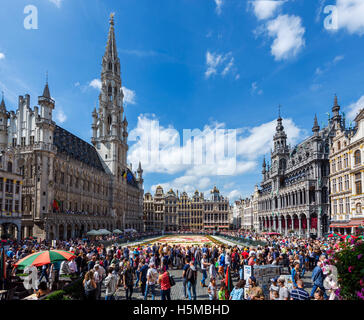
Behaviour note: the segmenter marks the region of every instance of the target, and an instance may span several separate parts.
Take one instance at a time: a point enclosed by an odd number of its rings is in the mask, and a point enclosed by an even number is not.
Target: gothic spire
[[[314,124],[312,130],[312,132],[319,132],[320,128],[318,124],[317,117],[317,116],[315,113]]]
[[[340,109],[340,106],[338,104],[338,99],[336,94],[335,93],[334,100],[334,104],[332,110],[334,113],[338,113]]]
[[[48,70],[46,73],[46,83],[43,91],[43,95],[42,96],[50,99],[51,97],[49,88],[48,83]]]
[[[284,128],[282,124],[281,111],[280,112],[281,108],[281,105],[279,105],[278,108],[278,115],[277,122],[276,131],[279,132],[283,132],[284,130]]]
[[[110,24],[107,43],[104,57],[107,58],[111,59],[109,60],[114,60],[118,58],[117,51],[114,28],[114,13],[111,13],[109,22]]]
[[[2,112],[6,112],[6,108],[4,98],[4,93],[2,90],[2,99],[0,105],[0,111]]]

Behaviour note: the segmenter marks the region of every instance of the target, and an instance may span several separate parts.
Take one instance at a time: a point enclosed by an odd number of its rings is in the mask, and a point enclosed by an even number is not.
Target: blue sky
[[[16,110],[18,95],[30,94],[32,107],[36,104],[36,97],[41,94],[48,70],[51,93],[56,101],[55,120],[61,126],[89,142],[91,134],[91,113],[97,101],[101,62],[107,39],[109,13],[115,12],[116,39],[122,68],[122,78],[126,103],[125,109],[131,136],[148,134],[147,127],[158,121],[162,140],[161,161],[157,164],[144,164],[145,191],[153,190],[158,183],[168,189],[172,187],[191,192],[197,189],[206,193],[216,184],[224,194],[233,198],[250,196],[255,184],[261,181],[261,165],[264,154],[268,157],[279,103],[290,143],[294,144],[310,134],[315,112],[321,124],[325,124],[336,92],[343,110],[351,120],[359,108],[364,106],[364,4],[363,0],[277,1],[204,0],[124,0],[118,1],[82,0],[34,0],[30,3],[38,9],[38,29],[24,29],[24,8],[30,4],[28,0],[6,1],[2,0],[0,13],[0,89],[4,91],[8,110]],[[200,129],[202,133],[223,128],[237,130],[236,168],[227,175],[216,174],[218,165],[181,165],[177,160],[184,148],[176,146],[183,129]],[[323,11],[327,5],[337,5],[338,25],[331,31],[323,26],[327,15]],[[129,161],[135,165],[146,146],[140,141],[130,141]]]

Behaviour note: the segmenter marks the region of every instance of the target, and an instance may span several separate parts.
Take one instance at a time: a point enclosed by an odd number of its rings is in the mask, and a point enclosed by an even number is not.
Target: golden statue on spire
[[[114,18],[115,14],[113,11],[110,15],[110,24],[113,25],[114,25]]]

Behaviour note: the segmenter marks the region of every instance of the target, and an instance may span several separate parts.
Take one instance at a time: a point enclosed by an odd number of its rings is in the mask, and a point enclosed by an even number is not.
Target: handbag
[[[170,285],[171,287],[175,285],[176,283],[173,277],[174,276],[169,275],[169,279]]]

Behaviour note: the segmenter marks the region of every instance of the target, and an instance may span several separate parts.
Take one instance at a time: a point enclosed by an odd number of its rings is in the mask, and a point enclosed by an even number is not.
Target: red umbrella
[[[16,262],[15,265],[17,267],[25,267],[31,265],[36,266],[40,266],[56,262],[56,261],[71,260],[75,258],[76,256],[72,253],[67,251],[59,250],[50,250],[46,251],[41,251],[31,254]]]

